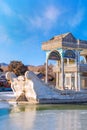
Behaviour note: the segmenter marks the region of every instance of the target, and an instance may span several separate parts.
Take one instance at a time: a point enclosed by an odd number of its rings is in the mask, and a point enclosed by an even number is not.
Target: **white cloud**
[[[58,17],[60,15],[60,11],[55,7],[54,6],[51,6],[47,7],[44,13],[44,18],[50,20],[51,21],[55,21]]]
[[[45,7],[47,8],[42,9],[42,11],[38,13],[31,16],[25,16],[27,15],[24,16],[19,14],[19,16],[18,14],[19,19],[23,21],[27,27],[27,28],[31,29],[29,28],[33,28],[37,29],[35,28],[40,29],[45,31],[49,31],[54,25],[57,21],[57,19],[58,19],[60,14],[60,10],[54,6],[52,5],[50,6]]]
[[[69,20],[68,22],[70,26],[70,27],[74,28],[81,24],[83,21],[85,17],[84,18],[86,11],[85,5],[84,7],[83,4],[81,0],[79,0],[77,4],[77,8],[76,8],[72,10],[73,14],[72,13],[69,14],[72,14],[72,15]]]
[[[2,0],[0,0],[0,9],[3,14],[7,16],[12,16],[14,13],[10,6]]]
[[[69,24],[71,27],[75,27],[79,25],[83,20],[84,16],[84,11],[80,9],[81,10],[77,10],[77,11],[71,19],[70,18]]]
[[[1,26],[0,27],[0,44],[8,45],[12,43],[12,40],[7,33],[5,27]]]
[[[43,17],[41,16],[36,15],[34,18],[29,18],[29,21],[31,25],[37,28],[41,28],[43,24]]]

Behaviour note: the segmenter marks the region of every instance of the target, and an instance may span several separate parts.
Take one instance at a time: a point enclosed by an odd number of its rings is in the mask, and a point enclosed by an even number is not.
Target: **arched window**
[[[53,60],[60,60],[60,55],[58,51],[53,51],[49,54],[48,59]]]
[[[64,58],[68,58],[75,59],[75,54],[73,50],[66,50],[64,54]]]

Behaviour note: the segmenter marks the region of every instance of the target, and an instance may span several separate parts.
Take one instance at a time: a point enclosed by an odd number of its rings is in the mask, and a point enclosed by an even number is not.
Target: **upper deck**
[[[84,50],[82,49],[87,50],[87,41],[83,40],[76,39],[71,33],[67,33],[65,34],[59,35],[52,38],[48,41],[43,43],[42,46],[42,50],[48,51],[46,50],[52,50],[60,48],[63,48],[64,49],[68,47],[69,49],[80,50]]]

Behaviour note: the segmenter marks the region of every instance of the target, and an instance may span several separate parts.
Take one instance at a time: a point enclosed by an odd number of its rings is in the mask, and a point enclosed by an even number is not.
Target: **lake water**
[[[87,105],[14,105],[16,106],[12,106],[9,108],[0,109],[0,130],[87,130]]]

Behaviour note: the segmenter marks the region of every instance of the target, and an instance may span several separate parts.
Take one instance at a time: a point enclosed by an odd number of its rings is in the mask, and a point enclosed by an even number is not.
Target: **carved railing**
[[[64,67],[64,71],[67,72],[73,72],[77,71],[77,67],[76,64],[68,64],[70,65],[65,64]],[[53,69],[54,72],[61,72],[61,66],[54,66]]]
[[[82,72],[87,72],[87,64],[80,64],[79,67],[79,71]]]
[[[79,64],[78,66],[75,64],[65,64],[64,67],[64,71],[67,72],[77,72],[75,71],[83,72],[87,72],[87,64]],[[54,72],[61,72],[61,66],[54,66],[53,69]]]

